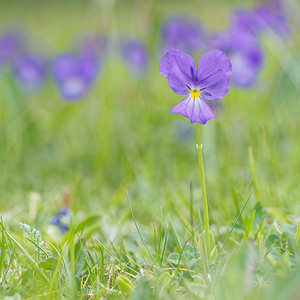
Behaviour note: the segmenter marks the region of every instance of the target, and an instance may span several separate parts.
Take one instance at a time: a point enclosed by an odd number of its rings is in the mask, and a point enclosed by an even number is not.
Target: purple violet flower
[[[185,18],[181,16],[177,16],[169,19],[162,25],[161,34],[161,46],[163,51],[173,48],[189,53],[195,52],[199,52],[203,43],[203,34],[202,29],[200,25],[197,21]]]
[[[129,39],[125,39],[121,40],[120,45],[120,50],[121,56],[130,71],[134,71],[132,72],[137,75],[141,75],[144,74],[148,65],[148,57],[146,48],[144,44],[139,40],[135,38],[131,38]]]
[[[176,49],[170,49],[162,58],[159,65],[159,70],[162,75],[168,79],[169,86],[176,94],[183,95],[189,94],[179,103],[171,108],[170,113],[178,113],[190,119],[191,123],[197,122],[201,124],[205,124],[209,120],[215,117],[210,107],[205,100],[217,100],[223,97],[229,90],[229,77],[232,71],[231,62],[224,52],[217,50],[211,51],[206,53],[199,59],[196,71],[193,57]]]
[[[56,58],[53,65],[53,71],[55,80],[58,86],[60,92],[63,98],[67,100],[79,100],[88,91],[98,75],[99,67],[98,61],[92,57],[83,56],[83,57],[72,54],[63,54]]]
[[[21,56],[13,62],[13,71],[15,76],[18,81],[23,92],[30,95],[36,92],[40,88],[44,81],[45,77],[46,69],[45,62],[41,59],[37,57],[26,55]]]

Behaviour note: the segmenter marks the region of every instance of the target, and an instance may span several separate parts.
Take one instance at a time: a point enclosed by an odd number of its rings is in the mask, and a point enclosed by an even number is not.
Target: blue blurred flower
[[[69,227],[68,225],[62,223],[62,224],[59,225],[59,229],[60,229],[62,233],[64,233],[68,232],[70,228]]]
[[[148,57],[147,50],[145,46],[141,41],[136,38],[129,38],[127,39],[123,38],[120,42],[120,48],[121,56],[123,60],[130,72],[136,75],[140,75],[144,74],[147,68],[148,64]]]
[[[44,81],[46,73],[46,65],[43,59],[35,56],[27,55],[22,55],[13,61],[13,71],[14,75],[18,82],[22,91],[28,95],[31,95],[37,91],[42,85]]]
[[[50,219],[50,224],[54,225],[58,225],[62,222],[61,221],[59,217],[55,215],[56,216],[52,216]]]
[[[78,100],[82,98],[84,94],[88,92],[92,84],[98,76],[99,69],[99,65],[98,60],[93,57],[81,56],[73,54],[68,53],[58,56],[54,61],[53,66],[53,70],[54,78],[56,82],[61,95],[64,99],[69,100]]]
[[[181,16],[175,16],[165,21],[162,26],[161,31],[161,48],[164,52],[171,48],[175,48],[187,53],[198,52],[200,51],[203,44],[203,34],[202,29],[200,25],[197,21],[190,19],[185,18]]]
[[[63,234],[69,230],[69,226],[68,225],[71,215],[70,209],[66,207],[64,208],[59,210],[56,215],[50,217],[50,224],[57,226]]]
[[[58,211],[58,215],[61,216],[65,216],[66,217],[70,215],[70,211],[68,207],[64,207],[66,208],[63,208]]]

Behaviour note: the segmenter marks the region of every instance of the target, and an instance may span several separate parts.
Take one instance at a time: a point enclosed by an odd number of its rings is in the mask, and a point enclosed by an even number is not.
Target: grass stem
[[[208,206],[206,189],[205,176],[203,159],[203,155],[201,139],[201,128],[199,123],[196,124],[197,142],[197,146],[198,159],[200,174],[201,185],[204,216],[204,223],[206,247],[208,258],[209,260],[210,254],[210,240],[209,221]]]

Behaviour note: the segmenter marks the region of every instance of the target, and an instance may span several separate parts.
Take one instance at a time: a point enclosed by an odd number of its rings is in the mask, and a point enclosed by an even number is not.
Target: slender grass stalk
[[[206,282],[207,285],[208,283],[208,279],[206,265],[205,260],[205,256],[203,246],[203,241],[201,236],[199,236],[198,240],[199,244],[199,248],[201,257],[200,258],[202,266],[204,277],[204,278]]]
[[[253,150],[252,147],[249,147],[248,150],[249,158],[249,162],[250,168],[252,179],[254,189],[256,198],[258,200],[260,196],[258,184],[256,173],[254,158]]]
[[[206,188],[205,177],[203,160],[203,156],[201,138],[201,128],[199,123],[196,124],[197,142],[197,147],[198,159],[200,174],[201,185],[202,195],[203,204],[204,216],[204,223],[205,235],[206,247],[208,258],[209,260],[210,254],[210,241],[209,220],[208,208],[207,197]]]
[[[134,215],[133,212],[129,198],[128,200],[130,209],[132,217],[133,220],[139,236],[140,236],[140,238],[146,249],[149,255],[156,264],[158,267],[159,265],[157,260],[156,260],[151,252],[148,247],[140,231],[138,226]]]
[[[244,210],[246,207],[251,197],[251,193],[250,193],[242,208],[239,213],[232,226],[231,229],[228,234],[218,255],[215,260],[216,262],[221,255],[224,249],[237,223],[240,219]]]
[[[72,233],[70,241],[70,274],[71,272],[70,284],[72,297],[75,299],[76,297],[76,290],[75,273],[75,247],[74,242],[75,244],[74,238],[75,240],[74,228],[72,228]]]
[[[191,230],[193,230],[194,221],[193,218],[193,185],[191,181],[190,186],[190,216]]]
[[[64,249],[61,249],[61,251],[56,267],[51,280],[49,288],[49,293],[48,291],[49,296],[48,299],[50,300],[52,299],[56,283],[56,280],[59,274],[61,265],[64,259]]]

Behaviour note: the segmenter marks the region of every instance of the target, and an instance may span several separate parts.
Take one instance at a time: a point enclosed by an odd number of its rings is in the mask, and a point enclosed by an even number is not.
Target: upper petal
[[[194,81],[195,75],[195,71],[194,62],[193,58],[189,55],[184,53],[179,50],[175,49],[170,49],[162,58],[159,65],[159,70],[162,75],[168,79],[169,85],[174,92],[178,94],[187,94],[187,87],[192,85]]]
[[[229,59],[225,53],[219,50],[215,50],[206,53],[199,59],[197,67],[197,77],[198,81],[200,81],[214,73],[215,73],[220,70],[224,71],[224,72],[227,76],[231,75],[232,71],[232,68],[231,63]]]
[[[197,86],[201,89],[201,93],[206,99],[211,100],[216,100],[222,98],[229,90],[229,78],[224,71],[220,70],[213,74],[212,74],[206,78],[199,82]]]

